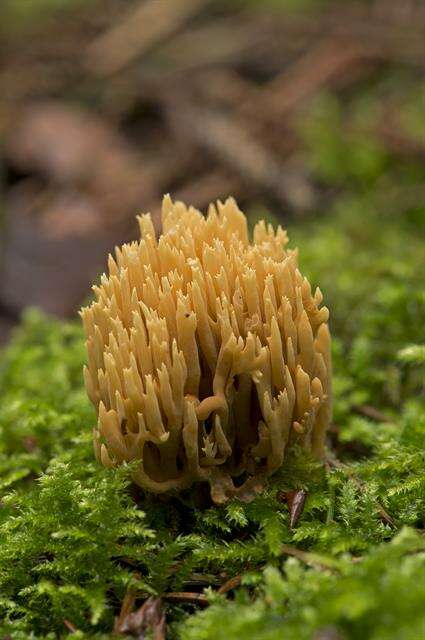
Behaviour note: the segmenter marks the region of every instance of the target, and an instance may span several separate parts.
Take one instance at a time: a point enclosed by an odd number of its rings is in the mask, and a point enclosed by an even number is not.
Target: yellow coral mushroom
[[[310,284],[297,269],[297,250],[287,250],[287,233],[279,226],[276,231],[262,221],[256,224],[250,244],[246,218],[232,198],[209,207],[207,216],[165,196],[162,209],[163,234],[157,239],[149,213],[138,218],[142,239],[116,249],[116,257],[108,256],[109,276],[102,275],[100,285],[94,287],[96,301],[80,311],[87,336],[88,364],[84,371],[86,390],[97,411],[98,421],[93,433],[96,456],[107,468],[129,461],[139,461],[132,479],[143,488],[154,493],[179,491],[201,480],[209,483],[213,500],[219,504],[234,496],[249,501],[263,488],[267,478],[283,465],[288,442],[297,442],[318,457],[323,457],[325,436],[331,413],[331,365],[327,307],[320,307],[322,295],[318,288],[312,295]]]

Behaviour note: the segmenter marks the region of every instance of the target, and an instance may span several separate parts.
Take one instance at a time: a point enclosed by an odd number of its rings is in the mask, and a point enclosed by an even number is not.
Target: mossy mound
[[[425,425],[423,331],[425,324],[424,293],[420,275],[421,244],[415,222],[352,215],[348,207],[292,234],[303,250],[304,267],[313,281],[322,282],[333,313],[335,388],[335,424],[331,431],[332,455],[340,461],[323,468],[300,451],[263,494],[247,506],[235,500],[223,507],[201,506],[190,492],[177,499],[154,500],[131,489],[128,467],[105,471],[93,459],[91,428],[95,418],[83,388],[81,366],[84,359],[83,333],[78,323],[62,323],[29,311],[0,363],[0,633],[17,639],[65,637],[74,629],[73,638],[109,638],[126,592],[132,588],[138,607],[148,595],[162,596],[167,623],[167,637],[188,640],[245,639],[268,640],[284,634],[286,638],[412,639],[421,637],[425,627],[425,588],[423,577],[425,558]],[[290,528],[285,492],[302,489],[307,492],[305,507],[296,525]],[[209,604],[193,601],[176,601],[174,593],[204,593]],[[219,586],[235,577],[235,588],[219,595]]]

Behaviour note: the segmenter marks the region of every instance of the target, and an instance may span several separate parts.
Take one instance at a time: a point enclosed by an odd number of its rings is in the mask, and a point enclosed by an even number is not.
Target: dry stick
[[[334,570],[337,568],[331,558],[328,565],[326,561],[327,559],[313,553],[304,551],[291,545],[285,544],[281,546],[281,554],[288,555],[294,557],[306,564],[323,570]],[[218,593],[224,594],[240,586],[242,579],[242,575],[238,575],[228,580],[218,589]]]
[[[206,68],[206,73],[211,65],[229,66],[243,62],[247,65],[272,61],[272,68],[280,67],[290,57],[307,49],[316,49],[314,42],[319,39],[319,48],[325,40],[339,43],[338,57],[345,57],[345,50],[351,42],[364,51],[373,47],[380,57],[387,59],[404,60],[423,66],[425,61],[423,50],[424,31],[421,27],[424,13],[419,7],[406,15],[404,21],[397,20],[396,15],[384,22],[381,17],[366,7],[333,6],[325,12],[318,12],[284,15],[282,20],[276,13],[272,17],[266,12],[257,11],[254,18],[245,13],[209,21],[205,24],[180,31],[170,41],[166,40],[160,46],[161,59],[168,62],[156,70],[161,84],[175,73],[185,74]],[[319,82],[321,59],[311,57],[311,73],[317,72]],[[261,110],[265,106],[260,102]]]
[[[285,71],[273,79],[262,91],[252,83],[239,77],[235,72],[223,70],[208,73],[200,77],[197,83],[205,98],[209,101],[232,106],[243,116],[249,116],[249,121],[246,127],[251,133],[256,132],[267,137],[271,124],[279,125],[303,103],[322,87],[327,86],[355,67],[373,57],[374,49],[352,42],[341,46],[341,42],[332,36],[321,40],[313,46]],[[282,137],[288,147],[288,135]],[[274,172],[269,170],[269,177]],[[287,148],[286,153],[291,151]]]
[[[306,17],[301,14],[296,15],[290,20],[287,16],[284,23],[277,23],[283,40],[289,38],[293,41],[307,40],[302,43],[305,47],[309,39],[328,33],[338,37],[342,43],[354,40],[366,46],[373,42],[383,58],[392,60],[406,62],[423,68],[425,64],[424,47],[425,27],[425,8],[423,2],[419,2],[409,11],[405,11],[406,5],[405,0],[390,0],[382,4],[380,12],[373,11],[369,3],[337,3],[327,11],[313,13]]]
[[[309,49],[290,67],[274,78],[263,91],[257,102],[251,102],[245,107],[253,113],[257,112],[261,104],[267,104],[267,115],[273,119],[286,117],[321,88],[328,85],[354,65],[372,58],[376,52],[376,47],[361,45],[355,42],[343,42],[332,36],[320,41]]]
[[[242,576],[238,575],[228,580],[218,589],[218,593],[223,594],[224,594],[240,586],[242,580]]]
[[[296,558],[305,564],[309,566],[323,570],[329,571],[329,570],[333,571],[337,570],[338,561],[334,561],[332,558],[328,559],[314,553],[304,551],[291,545],[285,544],[281,548],[281,552],[282,554],[291,556]]]
[[[201,10],[208,0],[180,0],[176,2],[169,2],[154,0],[149,0],[145,2],[139,2],[136,8],[131,10],[118,25],[113,26],[110,30],[103,34],[91,44],[87,52],[87,64],[90,70],[97,75],[104,76],[116,73],[124,68],[136,58],[154,46],[180,27],[185,22]]]
[[[386,129],[382,127],[377,129],[376,133],[388,148],[394,153],[409,157],[415,156],[422,160],[425,156],[425,145],[420,139],[416,139],[406,136],[402,132],[390,129],[389,127]]]
[[[356,405],[352,407],[353,411],[358,414],[379,422],[384,423],[389,423],[393,421],[374,407],[369,405]]]
[[[187,103],[185,100],[177,99],[177,101],[168,101],[167,115],[172,126],[212,153],[222,161],[233,167],[242,175],[270,191],[282,202],[295,210],[300,211],[311,209],[315,199],[313,189],[304,175],[279,163],[270,152],[243,127],[236,118],[216,111],[209,108],[199,108]]]
[[[276,143],[276,129],[282,131],[279,140],[279,151],[287,157],[300,144],[291,128],[290,116],[304,103],[322,88],[332,86],[349,78],[351,83],[358,81],[359,71],[370,74],[374,65],[364,64],[374,57],[372,47],[346,42],[341,47],[341,42],[333,36],[321,40],[312,46],[295,61],[289,68],[272,79],[265,87],[261,89],[252,82],[241,78],[235,71],[222,69],[203,74],[196,81],[197,87],[207,101],[233,108],[240,116],[240,121],[244,119],[251,134],[258,134],[266,147],[268,142]]]
[[[253,81],[244,78],[236,71],[230,67],[221,67],[208,70],[196,76],[196,86],[199,91],[207,102],[218,104],[228,107],[242,110],[252,103],[259,105],[268,88],[262,88]],[[261,114],[264,115],[268,111],[268,106],[265,101],[262,104]],[[255,120],[252,124],[255,126]]]
[[[344,470],[358,489],[361,490],[363,489],[364,485],[355,475],[353,471],[346,465],[340,461],[335,458],[328,458],[326,462],[329,467]],[[383,522],[388,525],[394,528],[395,526],[394,522],[391,517],[379,503],[378,501],[375,501],[376,506],[380,517]]]
[[[72,633],[76,633],[78,629],[77,628],[73,623],[66,619],[64,619],[63,622],[65,626],[71,634]]]
[[[267,43],[267,32],[260,28],[255,20],[240,15],[207,21],[199,26],[194,25],[178,33],[169,41],[164,41],[160,48],[161,60],[166,61],[161,70],[161,81],[170,74],[178,73],[184,75],[204,67],[208,69],[238,64],[250,60],[255,50]]]
[[[183,603],[198,604],[202,606],[208,606],[208,601],[206,596],[197,592],[169,592],[163,594],[162,598],[167,601],[179,603]]]
[[[425,157],[425,139],[413,138],[402,131],[400,126],[397,126],[397,123],[386,120],[385,121],[381,121],[378,126],[373,132],[389,149],[392,153],[408,157],[408,158],[413,156],[422,159]]]
[[[193,590],[194,589],[199,590],[204,589],[208,587],[220,587],[220,580],[217,576],[210,574],[193,574],[182,584],[182,588],[184,592]]]
[[[118,616],[115,621],[114,629],[116,630],[121,628],[126,618],[131,612],[133,608],[136,598],[136,590],[130,586],[124,596],[121,606],[120,612]]]

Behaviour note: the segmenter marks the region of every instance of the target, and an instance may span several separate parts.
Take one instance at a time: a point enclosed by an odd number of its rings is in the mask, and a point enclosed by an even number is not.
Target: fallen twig
[[[198,604],[202,606],[208,606],[208,601],[205,595],[200,593],[194,592],[169,592],[163,594],[162,597],[164,600],[172,602],[181,603]]]
[[[261,110],[268,120],[273,119],[274,121],[286,117],[324,86],[328,86],[334,80],[360,62],[364,63],[376,54],[376,47],[362,45],[358,43],[346,41],[342,44],[341,40],[332,36],[324,39],[310,48],[289,67],[276,76],[258,96],[257,100],[245,103],[244,110],[255,113]],[[267,105],[267,109],[261,109],[260,105]]]
[[[218,589],[218,593],[223,594],[224,594],[236,588],[241,585],[242,576],[238,575],[228,580]]]
[[[382,413],[374,407],[369,405],[356,405],[352,407],[354,412],[381,423],[390,423],[391,419]]]
[[[220,160],[229,165],[243,176],[245,180],[251,180],[271,192],[286,206],[298,211],[305,211],[312,208],[315,198],[314,191],[310,183],[302,173],[280,163],[260,141],[252,137],[246,128],[241,125],[235,117],[217,111],[210,108],[202,108],[196,107],[182,99],[175,100],[175,94],[173,101],[169,103],[167,110],[168,119],[172,127],[212,153]]]
[[[339,566],[338,560],[310,552],[306,552],[291,545],[285,544],[281,546],[281,553],[284,555],[288,555],[296,558],[305,564],[322,570],[333,571],[338,570]]]
[[[65,626],[71,634],[72,633],[76,633],[78,629],[77,628],[72,622],[66,619],[64,619],[63,622]]]
[[[118,25],[114,25],[111,29],[97,38],[90,46],[87,53],[88,65],[89,69],[97,75],[103,76],[115,73],[123,69],[133,60],[155,45],[181,26],[188,19],[195,14],[206,4],[206,0],[179,0],[179,2],[159,2],[155,0],[150,0],[146,2],[141,2],[127,14]]]

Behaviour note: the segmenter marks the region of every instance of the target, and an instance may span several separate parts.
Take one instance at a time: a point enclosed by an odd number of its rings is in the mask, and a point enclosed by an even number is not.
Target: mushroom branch
[[[279,226],[276,231],[262,220],[255,225],[250,243],[246,218],[232,198],[210,205],[206,218],[194,208],[164,197],[162,209],[162,234],[157,238],[149,213],[138,217],[141,239],[122,246],[108,259],[109,275],[104,274],[94,290],[96,301],[80,311],[87,336],[88,364],[84,371],[86,390],[99,415],[93,434],[96,456],[105,467],[113,467],[127,461],[139,461],[132,479],[145,490],[156,493],[181,491],[197,482],[209,482],[213,502],[222,503],[234,496],[247,502],[264,489],[267,478],[283,465],[288,444],[299,444],[320,459],[324,456],[325,435],[331,416],[331,363],[327,308],[323,306],[320,288],[313,293],[307,279],[301,275],[297,265],[297,250],[287,249],[287,233]]]

